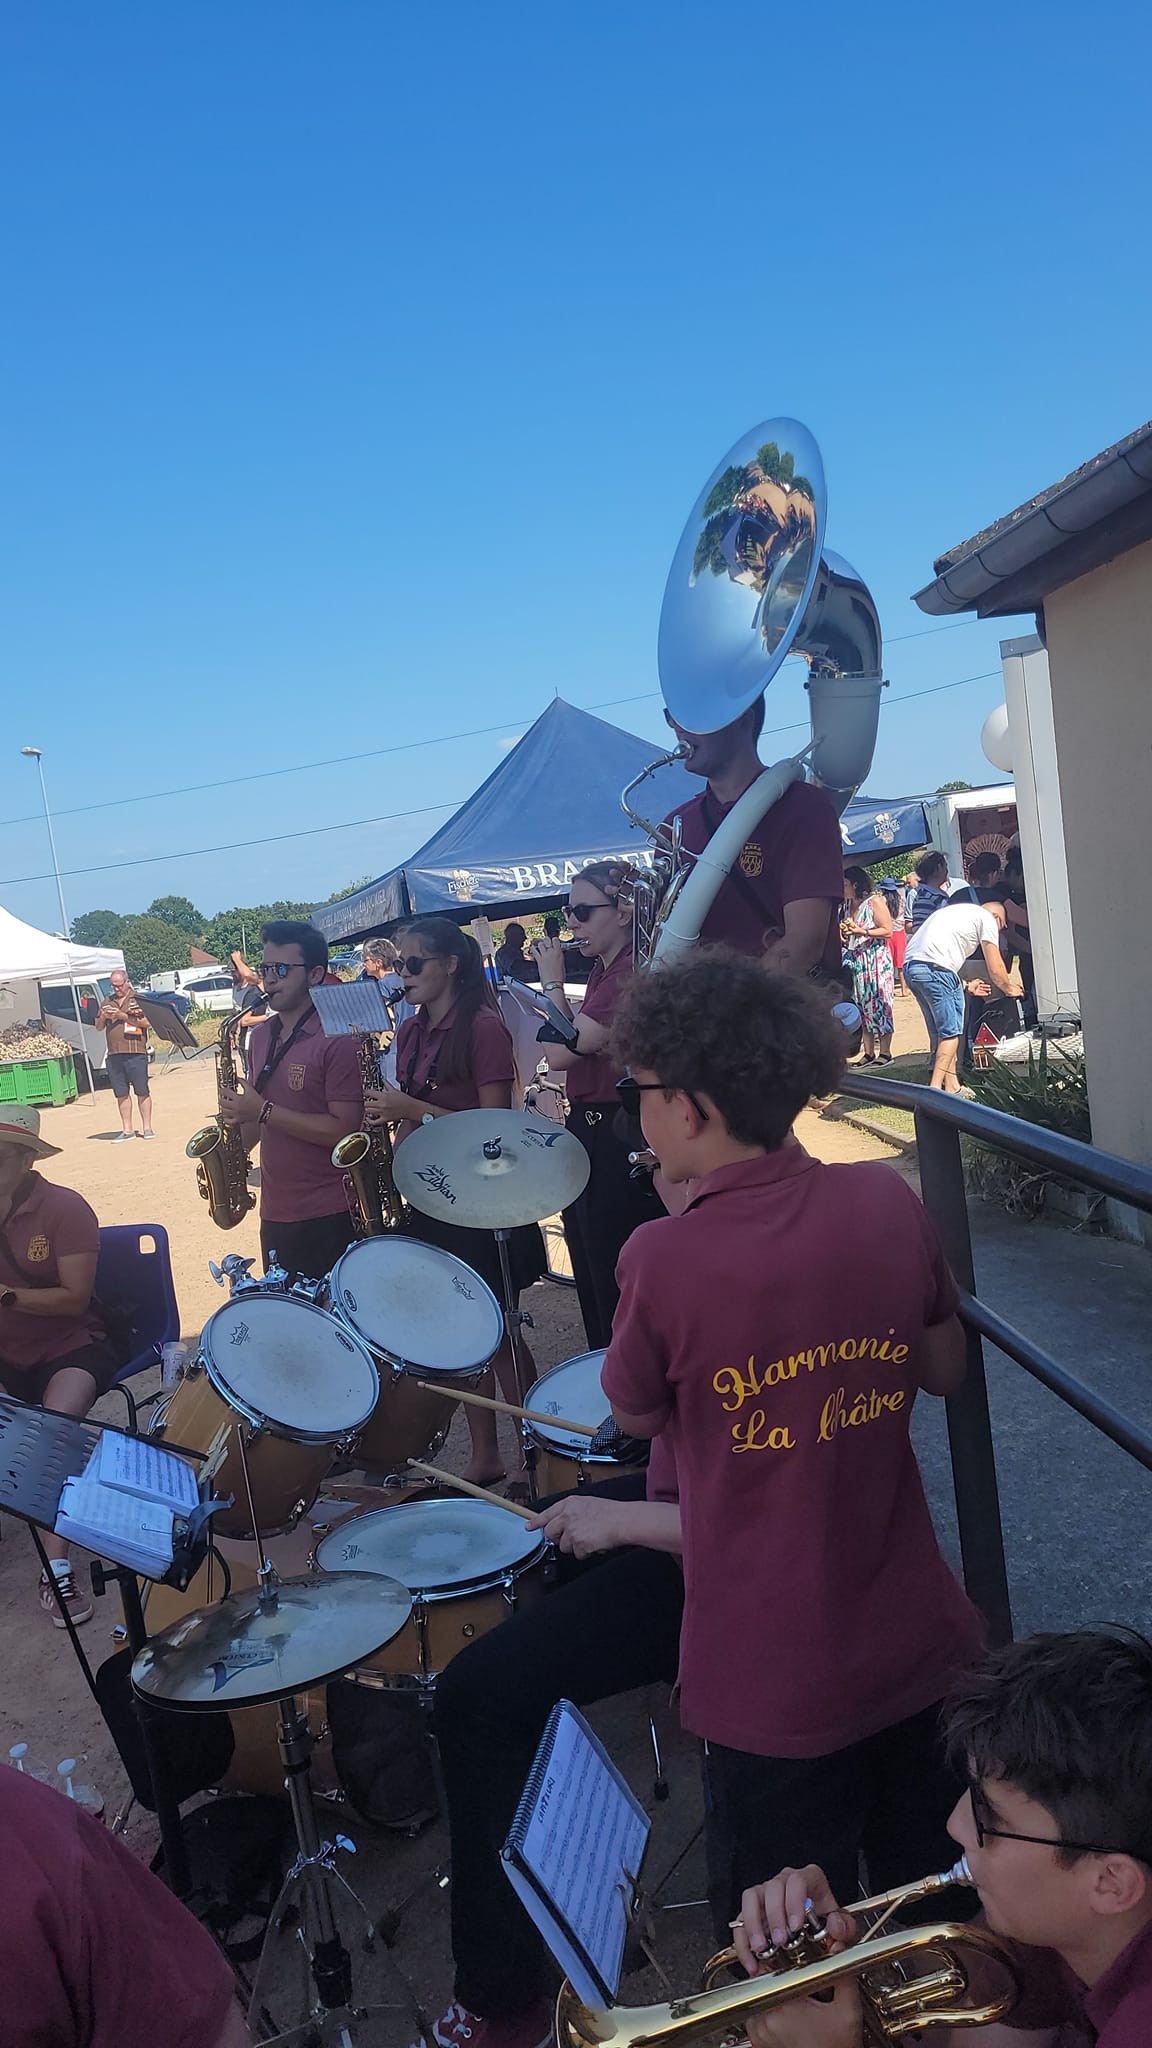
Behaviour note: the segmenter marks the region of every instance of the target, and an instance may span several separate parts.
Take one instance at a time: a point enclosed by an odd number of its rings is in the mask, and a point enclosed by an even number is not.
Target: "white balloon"
[[[1013,772],[1012,751],[1006,704],[1000,704],[985,719],[981,735],[982,750],[987,760],[1002,773],[1009,774]]]

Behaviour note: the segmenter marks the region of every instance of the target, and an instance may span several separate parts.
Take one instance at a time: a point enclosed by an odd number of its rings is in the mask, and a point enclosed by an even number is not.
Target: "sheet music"
[[[392,1030],[392,1019],[378,984],[374,979],[347,983],[319,984],[310,991],[325,1036],[342,1036],[360,1032],[378,1033]]]
[[[57,1534],[101,1555],[155,1577],[171,1566],[173,1558],[173,1511],[89,1480],[70,1478],[65,1482],[55,1526]]]
[[[144,1500],[155,1501],[186,1514],[198,1505],[199,1493],[196,1474],[191,1465],[174,1454],[140,1438],[105,1431],[83,1474],[85,1480],[95,1480]]]
[[[534,1898],[520,1882],[515,1887],[586,2004],[595,2004],[618,1991],[633,1894],[650,1831],[650,1820],[582,1718],[571,1704],[563,1701],[549,1728],[530,1781],[531,1805],[520,1813],[504,1854],[513,1882],[520,1863],[533,1881]]]

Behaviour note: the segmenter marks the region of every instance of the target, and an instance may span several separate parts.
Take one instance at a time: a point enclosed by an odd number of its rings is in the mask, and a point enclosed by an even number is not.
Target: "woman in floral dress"
[[[894,971],[892,953],[888,941],[893,928],[891,912],[864,868],[853,866],[845,868],[846,903],[842,929],[846,962],[852,969],[855,1001],[861,1013],[863,1028],[863,1054],[860,1064],[890,1064],[893,1021]]]

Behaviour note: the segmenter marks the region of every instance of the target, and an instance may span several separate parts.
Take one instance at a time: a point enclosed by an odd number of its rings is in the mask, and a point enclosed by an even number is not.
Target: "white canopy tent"
[[[124,967],[124,956],[120,949],[85,946],[42,932],[0,907],[0,984],[101,976]]]

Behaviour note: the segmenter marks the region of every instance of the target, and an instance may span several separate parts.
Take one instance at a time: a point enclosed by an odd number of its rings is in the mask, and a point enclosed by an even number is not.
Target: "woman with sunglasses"
[[[394,1044],[397,1084],[364,1093],[367,1123],[387,1121],[395,1125],[394,1142],[399,1145],[426,1119],[480,1108],[508,1110],[512,1105],[513,1069],[512,1040],[499,1012],[476,940],[445,917],[418,919],[400,935],[400,968],[406,1000],[417,1008],[401,1025]],[[493,1233],[446,1224],[414,1210],[410,1225],[413,1235],[460,1258],[484,1279],[503,1306],[503,1293],[498,1249]],[[471,1406],[467,1410],[473,1453],[464,1477],[487,1485],[504,1476],[494,1414]],[[510,1245],[513,1283],[517,1291],[538,1278],[545,1265],[543,1241],[537,1225],[511,1232]],[[518,1400],[510,1343],[506,1335],[493,1363],[507,1399]]]
[[[633,872],[621,861],[597,861],[586,866],[572,881],[567,910],[582,954],[594,962],[576,1023],[576,1050],[549,1045],[549,1065],[564,1070],[570,1107],[567,1124],[589,1155],[590,1177],[584,1192],[564,1214],[565,1229],[589,1348],[607,1346],[618,1296],[614,1270],[622,1246],[637,1226],[666,1213],[647,1176],[633,1180],[628,1158],[630,1139],[616,1090],[623,1071],[608,1053],[610,1032],[619,1002],[633,971],[632,907],[621,891]],[[558,938],[535,940],[531,949],[540,969],[543,989],[569,1019],[575,1015],[564,991],[563,947]]]

